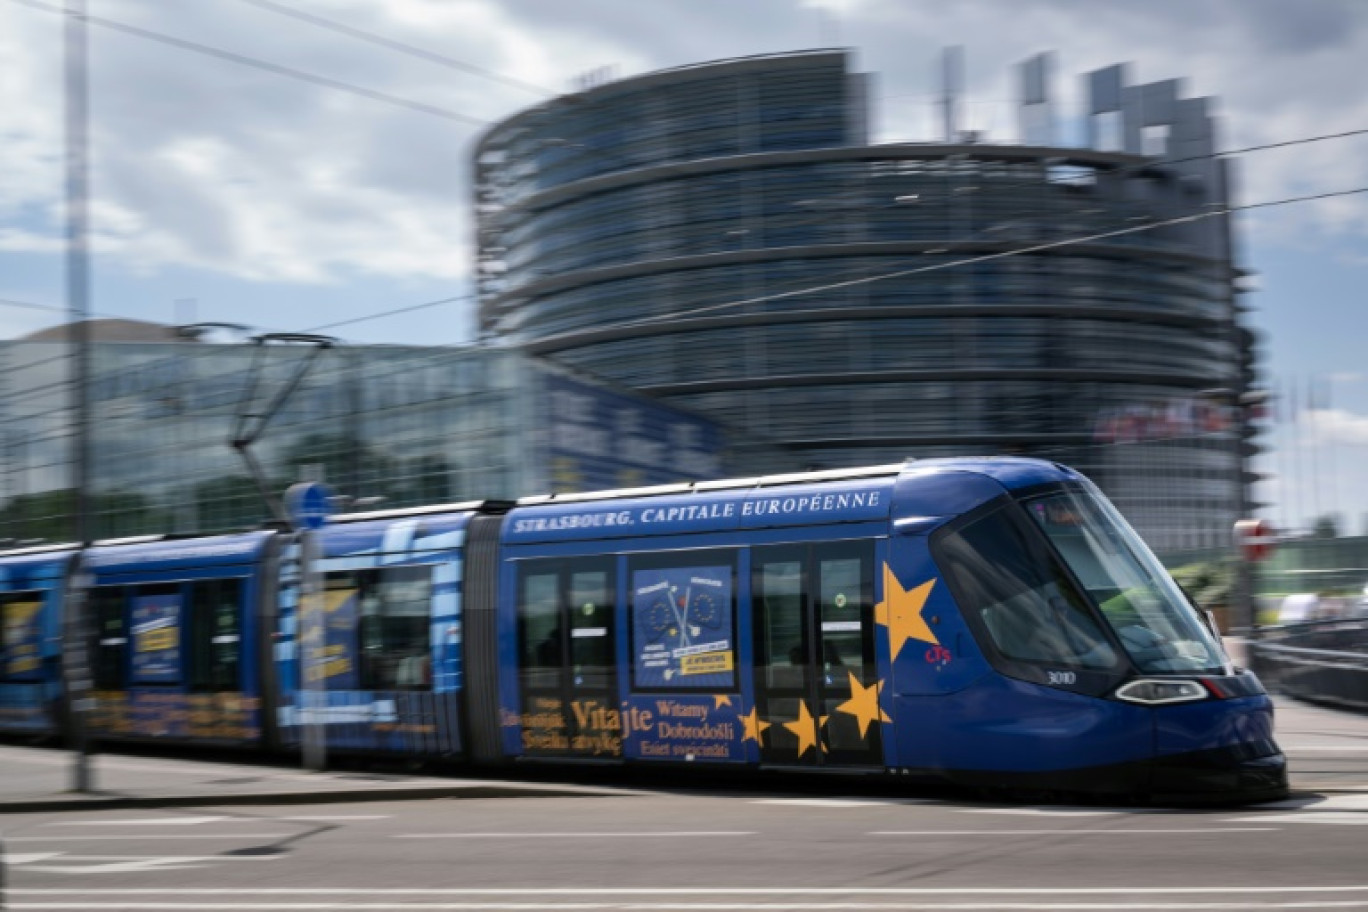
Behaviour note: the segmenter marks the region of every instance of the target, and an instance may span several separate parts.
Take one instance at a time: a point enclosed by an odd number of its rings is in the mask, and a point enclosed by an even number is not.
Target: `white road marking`
[[[1103,830],[1093,829],[1082,830],[1059,828],[1054,829],[970,830],[915,830],[870,832],[870,836],[995,836],[1000,837],[1049,835],[1083,837],[1114,835],[1161,835],[1214,834],[1279,831],[1280,827],[1215,827],[1211,828],[1156,828]]]
[[[671,838],[724,837],[743,837],[760,835],[756,832],[742,831],[675,831],[653,832],[608,832],[579,831],[575,832],[495,832],[394,834],[390,838],[400,839],[468,839],[541,838],[557,839],[562,838],[585,839],[618,838]]]
[[[7,854],[0,855],[0,864],[9,865],[22,865],[45,860],[51,858],[58,857],[65,853],[55,852],[57,853],[41,853]]]
[[[262,818],[263,819],[302,822],[325,822],[371,820],[391,819],[392,815],[317,815],[315,816],[294,816]]]
[[[1321,811],[1306,811],[1298,813],[1267,814],[1252,818],[1230,818],[1231,822],[1242,823],[1257,821],[1285,822],[1332,825],[1368,826],[1368,814],[1349,812]]]
[[[103,820],[70,821],[48,823],[44,826],[114,826],[118,825],[137,826],[149,825],[186,826],[198,825],[206,823],[223,821],[231,819],[219,816],[200,817],[135,818],[131,819]]]
[[[1286,754],[1295,754],[1305,752],[1368,752],[1368,745],[1358,743],[1345,745],[1323,744],[1282,746]]]
[[[1015,815],[1061,817],[1112,816],[1127,812],[1118,810],[1098,810],[1055,808],[960,808],[956,810],[965,813]]]
[[[244,833],[218,834],[184,833],[168,834],[145,833],[112,835],[96,835],[70,834],[59,836],[33,836],[7,837],[5,841],[9,843],[113,841],[184,840],[194,839],[199,840],[266,839],[284,839],[298,836],[298,833]]]
[[[260,824],[264,822],[328,822],[390,819],[391,815],[302,815],[296,816],[225,817],[221,816],[150,818],[142,818],[107,820],[63,821],[41,824],[45,826],[155,826],[159,825],[174,826],[189,826],[213,823],[245,823]]]
[[[1247,912],[1251,910],[1368,909],[1368,900],[1351,900],[1176,903],[1172,902],[986,902],[899,902],[854,903],[844,900],[835,902],[785,902],[781,905],[738,901],[702,902],[639,901],[626,904],[620,901],[596,902],[430,902],[406,904],[404,908],[456,912],[479,912],[483,910],[516,910],[520,912],[557,912],[561,910],[638,910],[642,912],[680,912],[773,912],[777,910],[802,910],[806,912],[841,912],[846,909],[861,912],[967,912],[1157,912],[1177,912],[1182,909],[1197,912]],[[83,901],[78,903],[64,902],[15,903],[9,907],[14,910],[55,910],[68,909],[128,912],[234,912],[296,912],[324,910],[372,910],[394,912],[393,903],[351,902],[156,903],[140,902],[136,905],[114,902],[94,903]]]
[[[880,807],[891,806],[905,802],[847,799],[758,799],[751,802],[753,804],[792,806],[845,808],[860,807]]]
[[[116,855],[97,854],[93,855],[75,855],[67,853],[53,853],[68,860],[99,861],[135,861],[150,858],[178,858],[184,860],[199,860],[206,857],[211,857],[217,860],[230,861],[244,861],[275,860],[284,856],[270,855],[257,856],[253,855],[180,856]]]
[[[1251,813],[1256,815],[1267,810],[1276,810],[1293,809],[1311,811],[1335,810],[1340,811],[1368,811],[1368,794],[1331,794],[1323,797],[1293,798],[1261,805],[1257,808],[1251,809]]]
[[[66,855],[59,853],[53,857],[61,856],[61,863],[54,864],[46,863],[48,859],[25,865],[25,872],[85,875],[152,871],[157,870],[181,870],[202,867],[221,861],[269,861],[278,860],[280,856],[164,856],[116,855]]]
[[[185,896],[208,897],[230,895],[273,896],[578,896],[782,896],[798,894],[820,896],[1103,896],[1124,895],[1161,896],[1266,894],[1272,892],[1291,895],[1311,895],[1368,893],[1368,885],[1331,885],[1265,886],[1244,884],[1215,886],[998,887],[855,887],[790,886],[768,887],[742,886],[683,887],[655,886],[631,887],[531,887],[525,888],[471,887],[426,888],[266,887],[237,886],[216,888],[188,887],[83,889],[73,888],[21,888],[8,891],[16,895],[45,896],[91,895],[104,896]]]

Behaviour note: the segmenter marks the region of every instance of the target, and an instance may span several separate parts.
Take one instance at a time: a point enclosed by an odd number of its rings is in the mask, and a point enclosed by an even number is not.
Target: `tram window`
[[[875,669],[865,666],[865,631],[861,619],[871,613],[873,581],[871,559],[866,556],[857,556],[824,558],[818,553],[818,573],[820,582],[819,605],[823,652],[822,660],[827,677],[835,676],[845,683],[845,673],[838,670],[844,668],[862,681],[875,678]]]
[[[756,597],[763,600],[763,610],[766,621],[764,628],[764,655],[769,658],[765,666],[766,686],[770,688],[801,688],[804,682],[803,667],[806,663],[806,640],[803,621],[802,560],[765,561],[759,568],[759,591]]]
[[[11,680],[33,680],[41,673],[42,659],[40,654],[42,638],[41,623],[42,596],[40,592],[10,593],[0,598],[0,665],[0,679]]]
[[[191,587],[191,612],[189,636],[190,662],[189,666],[190,690],[198,692],[222,692],[240,690],[239,675],[241,639],[240,606],[242,594],[242,581],[238,579],[219,579],[194,583]]]
[[[611,679],[615,658],[612,653],[612,607],[609,603],[609,578],[606,569],[576,570],[572,568],[569,575],[570,597],[569,607],[572,664],[582,684],[590,686],[607,686]]]
[[[632,639],[633,686],[638,690],[730,690],[736,686],[736,653],[734,583],[734,556],[728,553],[711,552],[693,555],[672,554],[665,558],[636,558],[629,568]]]
[[[94,588],[90,592],[90,615],[93,620],[94,644],[93,667],[93,685],[96,690],[122,690],[125,686],[125,672],[127,660],[128,637],[125,614],[126,600],[123,587],[114,586]]]
[[[560,623],[559,598],[559,574],[553,570],[548,572],[529,574],[523,577],[518,617],[521,637],[522,665],[528,686],[556,686],[563,655],[563,633]]]
[[[358,621],[361,661],[361,688],[372,690],[425,690],[431,686],[431,659],[430,606],[432,594],[432,568],[424,566],[406,566],[363,571],[358,574],[360,616]]]
[[[1001,509],[940,538],[935,546],[938,560],[965,608],[978,615],[994,646],[1005,658],[1036,664],[1103,669],[1114,667],[1118,657],[1091,613],[1084,596],[1075,587],[1057,557],[1036,538],[1033,529],[1009,510]]]

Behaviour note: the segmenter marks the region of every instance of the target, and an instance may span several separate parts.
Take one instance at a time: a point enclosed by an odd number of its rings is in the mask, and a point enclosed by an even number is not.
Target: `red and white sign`
[[[1270,556],[1275,540],[1275,530],[1268,521],[1261,519],[1241,519],[1234,524],[1234,537],[1244,560],[1252,562],[1261,561]]]

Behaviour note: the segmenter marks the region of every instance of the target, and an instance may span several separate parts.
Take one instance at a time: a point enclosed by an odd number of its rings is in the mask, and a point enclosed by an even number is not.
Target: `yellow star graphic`
[[[757,709],[753,707],[749,714],[740,717],[744,729],[743,740],[752,739],[761,744],[761,735],[771,725],[758,718]]]
[[[921,616],[921,612],[935,583],[933,579],[911,590],[905,590],[887,563],[884,563],[884,599],[875,606],[875,623],[888,627],[892,657],[896,659],[904,643],[910,638],[938,645],[937,639]]]
[[[873,722],[891,722],[880,706],[877,698],[883,682],[877,682],[867,688],[863,687],[853,673],[849,673],[852,696],[849,700],[836,707],[836,711],[852,715],[860,722],[861,738],[867,738],[867,730]]]
[[[732,706],[732,698],[728,695],[714,695],[715,709],[719,709],[725,706]]]
[[[807,709],[805,702],[800,702],[798,719],[792,722],[783,723],[783,727],[795,734],[798,739],[798,757],[802,758],[808,749],[816,748],[817,744],[815,721]]]

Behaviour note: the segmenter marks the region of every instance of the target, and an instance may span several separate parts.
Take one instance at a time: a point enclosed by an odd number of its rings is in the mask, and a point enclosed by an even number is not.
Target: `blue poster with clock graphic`
[[[698,688],[731,689],[735,681],[735,645],[733,641],[731,567],[662,568],[635,571],[632,583],[634,664],[636,689],[686,690]]]

